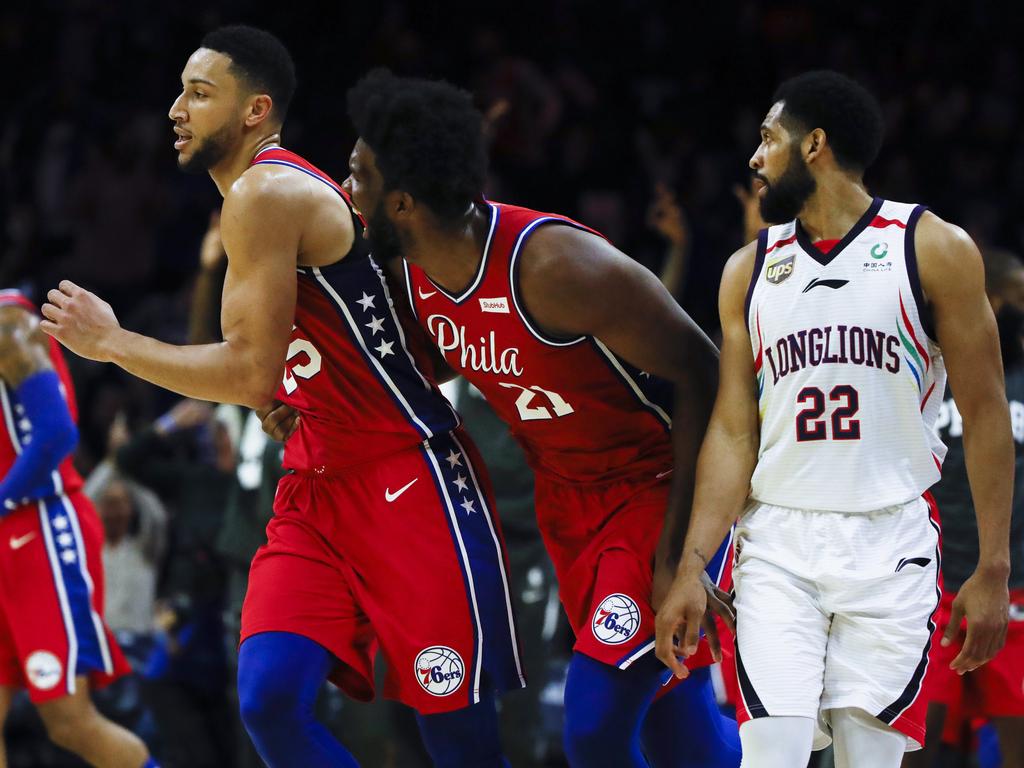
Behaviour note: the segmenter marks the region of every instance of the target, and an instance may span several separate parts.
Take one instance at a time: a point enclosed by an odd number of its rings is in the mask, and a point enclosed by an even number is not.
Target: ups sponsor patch
[[[772,284],[779,284],[788,278],[793,274],[795,263],[795,253],[767,264],[765,276],[767,281]]]

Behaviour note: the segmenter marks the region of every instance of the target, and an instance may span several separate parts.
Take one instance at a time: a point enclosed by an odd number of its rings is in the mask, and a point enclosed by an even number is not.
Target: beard
[[[178,161],[178,168],[187,174],[204,174],[217,165],[225,158],[232,147],[234,137],[231,125],[225,125],[202,141],[189,158],[179,154]],[[192,141],[197,141],[194,137]]]
[[[816,189],[817,184],[807,165],[794,150],[786,169],[776,181],[766,185],[765,191],[759,203],[759,210],[762,218],[769,224],[779,224],[788,222],[796,218],[806,202]],[[759,176],[762,181],[766,180]]]
[[[389,262],[402,256],[402,245],[396,228],[388,219],[383,210],[383,202],[379,202],[372,215],[367,218],[368,239],[370,246],[371,255],[380,263]]]

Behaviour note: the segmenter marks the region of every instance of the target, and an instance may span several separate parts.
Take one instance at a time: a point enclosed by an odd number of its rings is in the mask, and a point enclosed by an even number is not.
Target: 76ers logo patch
[[[415,672],[419,683],[423,689],[432,695],[440,697],[447,696],[458,690],[464,679],[465,668],[461,657],[454,649],[444,646],[432,646],[421,651],[418,655],[415,662]]]
[[[52,652],[37,650],[29,655],[25,663],[26,676],[31,686],[39,690],[51,690],[61,682],[63,675],[63,669],[61,661]]]
[[[633,638],[639,629],[641,617],[639,607],[633,599],[626,595],[619,593],[615,593],[606,597],[598,607],[593,617],[592,626],[594,635],[600,642],[611,645],[616,645],[624,643]]]

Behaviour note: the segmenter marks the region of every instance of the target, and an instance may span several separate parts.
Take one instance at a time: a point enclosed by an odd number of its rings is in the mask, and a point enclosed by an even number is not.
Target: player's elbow
[[[66,419],[56,420],[44,433],[42,449],[51,459],[51,463],[55,466],[73,452],[78,443],[79,434],[77,428],[69,417]]]
[[[261,371],[255,371],[246,378],[245,384],[241,389],[237,400],[238,404],[254,409],[264,407],[273,400],[279,384],[279,376],[271,376]]]

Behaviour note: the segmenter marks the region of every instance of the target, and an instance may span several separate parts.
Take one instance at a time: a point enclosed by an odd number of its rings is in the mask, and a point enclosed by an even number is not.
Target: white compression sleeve
[[[903,734],[859,708],[841,708],[828,711],[828,716],[831,723],[836,768],[900,768],[907,742]]]
[[[772,716],[749,720],[742,725],[739,730],[742,749],[742,757],[741,768],[794,768],[794,766],[806,766],[810,757],[816,723],[813,718],[801,717]]]

